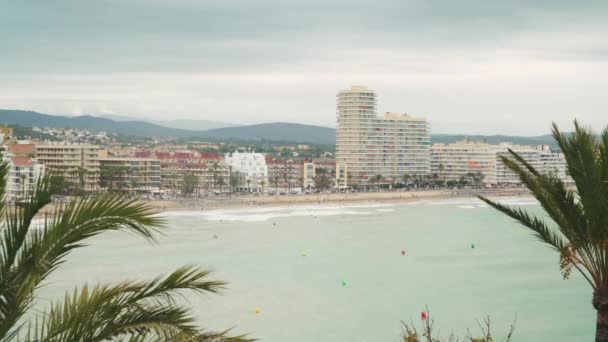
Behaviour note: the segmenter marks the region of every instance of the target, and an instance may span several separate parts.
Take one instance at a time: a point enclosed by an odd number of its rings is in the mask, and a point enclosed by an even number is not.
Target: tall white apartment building
[[[510,170],[502,163],[501,156],[510,156],[508,149],[512,150],[519,154],[523,159],[541,173],[552,173],[563,180],[568,181],[565,170],[566,166],[565,159],[561,153],[551,151],[549,147],[545,145],[537,147],[504,143],[494,145],[483,142],[466,141],[449,144],[434,144],[431,148],[431,172],[438,175],[440,179],[457,181],[473,173],[481,172],[484,176],[483,183],[490,185],[507,185],[520,183],[518,176]]]
[[[237,152],[225,154],[225,163],[228,165],[232,172],[236,172],[240,173],[244,183],[239,185],[239,188],[251,192],[261,192],[269,186],[268,179],[268,168],[265,155],[261,153],[249,152]]]
[[[425,118],[415,118],[406,114],[394,113],[386,113],[381,117],[376,114],[376,96],[374,91],[362,86],[353,86],[349,89],[340,91],[337,95],[337,125],[336,148],[336,164],[348,171],[348,183],[355,184],[366,184],[373,176],[380,175],[387,181],[400,179],[403,174],[428,174],[430,170],[430,141],[429,126]]]

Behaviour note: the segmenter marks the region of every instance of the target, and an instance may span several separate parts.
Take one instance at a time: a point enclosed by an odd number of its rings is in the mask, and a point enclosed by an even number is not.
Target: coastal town
[[[526,162],[545,173],[550,173],[567,182],[566,165],[563,155],[546,145],[528,146],[505,143],[497,144],[468,140],[447,144],[431,143],[428,119],[397,113],[387,113],[380,117],[376,112],[377,99],[374,91],[362,86],[355,86],[337,93],[337,134],[335,150],[317,151],[315,155],[307,154],[314,146],[306,144],[276,145],[266,153],[255,151],[255,146],[243,143],[232,151],[222,152],[227,148],[216,141],[180,144],[166,140],[127,143],[118,141],[106,132],[95,132],[57,127],[36,128],[32,130],[52,136],[53,140],[30,139],[16,136],[10,126],[1,127],[2,158],[11,164],[7,199],[13,203],[25,200],[39,177],[46,173],[60,177],[66,181],[66,194],[78,194],[105,191],[117,191],[150,199],[223,198],[230,194],[255,195],[291,195],[321,193],[377,192],[382,190],[465,189],[517,188],[520,183],[519,178],[499,161],[510,149],[522,156]]]
[[[390,0],[368,1],[201,0],[27,1],[7,1],[0,11],[2,53],[0,92],[0,342],[166,341],[171,342],[537,342],[608,341],[608,98],[605,94],[608,83],[608,1],[452,1]]]

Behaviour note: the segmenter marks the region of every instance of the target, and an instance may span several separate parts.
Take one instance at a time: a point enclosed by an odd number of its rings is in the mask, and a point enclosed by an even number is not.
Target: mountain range
[[[109,119],[118,122],[124,122],[139,121],[151,123],[165,127],[172,128],[195,131],[206,130],[229,127],[242,126],[238,124],[207,120],[194,120],[186,119],[164,120],[163,121],[134,118],[128,116],[112,114],[97,115],[97,117]]]
[[[190,120],[189,130],[161,125],[165,122],[151,122],[132,120],[125,116],[111,118],[86,115],[73,117],[45,114],[31,111],[11,110],[0,110],[0,123],[28,127],[40,127],[73,128],[95,131],[103,131],[131,136],[152,137],[203,138],[222,140],[257,141],[304,143],[334,145],[336,130],[332,128],[319,126],[280,122],[238,126],[233,124],[228,127],[205,129],[205,123],[222,124],[214,121],[198,120]],[[548,135],[530,137],[497,135],[433,134],[430,139],[434,143],[449,143],[466,139],[484,141],[491,143],[508,142],[517,144],[532,145],[547,144],[555,147],[552,137]]]

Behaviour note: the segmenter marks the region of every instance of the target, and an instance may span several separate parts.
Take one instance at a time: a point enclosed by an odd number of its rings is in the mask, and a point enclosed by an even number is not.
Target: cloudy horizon
[[[568,130],[574,117],[595,128],[607,126],[608,97],[604,95],[608,85],[607,1],[587,1],[575,4],[566,0],[490,2],[469,0],[451,3],[425,0],[351,1],[220,0],[192,1],[131,0],[87,2],[62,0],[52,2],[6,1],[0,14],[0,35],[2,59],[0,66],[0,108],[33,110],[51,114],[114,114],[152,120],[195,119],[238,123],[291,122],[335,127],[335,93],[354,84],[367,85],[378,93],[378,112],[393,111],[427,117],[434,133],[541,135],[548,133],[552,120]]]

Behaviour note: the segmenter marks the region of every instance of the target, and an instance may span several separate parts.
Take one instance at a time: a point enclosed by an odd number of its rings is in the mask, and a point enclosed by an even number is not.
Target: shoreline
[[[250,196],[243,196],[220,198],[200,199],[164,200],[147,200],[141,201],[150,207],[156,213],[187,211],[200,211],[224,209],[231,209],[265,207],[284,207],[306,205],[318,205],[327,204],[331,205],[348,204],[357,204],[404,203],[422,200],[429,200],[436,201],[450,199],[457,199],[474,198],[479,195],[494,197],[531,197],[530,193],[523,189],[494,189],[488,190],[481,190],[456,191],[440,190],[406,191],[396,191],[353,193],[337,193],[294,195]]]
[[[425,200],[437,201],[451,199],[470,199],[480,195],[492,197],[531,197],[530,193],[526,189],[517,188],[515,189],[477,189],[455,190],[429,190],[395,191],[349,193],[332,193],[264,196],[244,195],[228,197],[193,199],[149,200],[140,200],[139,202],[145,204],[155,213],[190,211],[202,211],[224,209],[228,209],[299,206],[304,205],[318,205],[327,204],[331,205],[350,204],[381,204],[404,203]],[[54,213],[57,207],[55,204],[49,204],[40,211],[38,215],[48,215]]]

